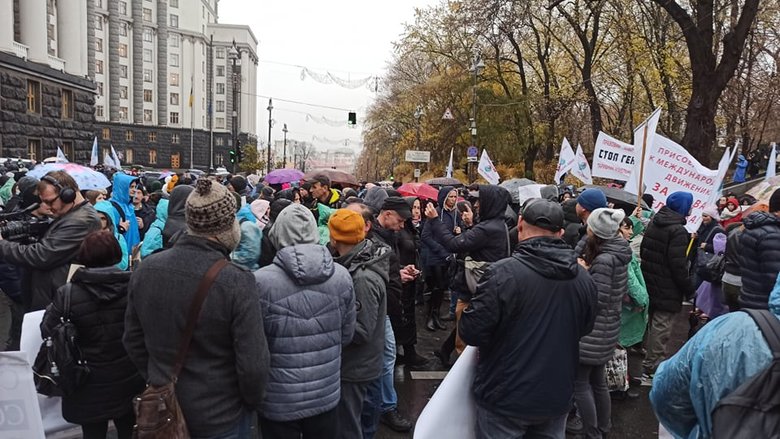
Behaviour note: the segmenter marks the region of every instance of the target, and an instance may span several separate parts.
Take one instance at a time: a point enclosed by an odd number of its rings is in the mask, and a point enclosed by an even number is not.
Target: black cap
[[[394,211],[405,220],[411,218],[412,214],[409,204],[402,197],[392,196],[385,199],[380,210],[382,211],[389,210]]]
[[[560,204],[544,199],[534,199],[528,203],[522,212],[522,221],[537,227],[552,231],[557,232],[564,227],[564,213]]]

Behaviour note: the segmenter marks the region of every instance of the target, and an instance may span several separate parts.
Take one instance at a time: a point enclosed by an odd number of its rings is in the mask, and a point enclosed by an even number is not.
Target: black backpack
[[[63,289],[64,299],[64,307],[60,321],[54,328],[51,335],[43,340],[40,349],[33,365],[34,379],[38,393],[49,396],[70,396],[81,387],[88,378],[90,370],[83,358],[77,343],[78,336],[76,327],[70,320],[71,284],[67,283]]]
[[[719,253],[711,256],[699,271],[700,277],[705,281],[715,284],[720,284],[723,275],[725,271],[725,253]]]
[[[780,438],[780,321],[768,310],[742,310],[751,316],[760,329],[773,355],[772,361],[766,369],[753,376],[719,401],[712,412],[712,439],[726,438],[733,439]]]

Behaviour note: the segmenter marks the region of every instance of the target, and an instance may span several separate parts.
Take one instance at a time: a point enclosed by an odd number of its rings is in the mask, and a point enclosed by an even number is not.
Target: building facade
[[[89,76],[88,25],[88,0],[0,0],[0,157],[27,158],[39,161],[56,154],[56,148],[61,147],[71,161],[88,161],[94,130],[94,103],[96,86]]]
[[[102,150],[100,156],[113,144],[123,162],[158,168],[214,168],[226,164],[235,134],[241,144],[255,140],[257,57],[257,40],[248,26],[217,24],[218,0],[89,0],[93,25],[88,35],[89,51],[94,61],[88,65],[96,83],[95,113],[98,142]]]
[[[356,158],[356,154],[352,149],[347,148],[320,149],[316,148],[306,161],[306,165],[308,170],[319,169],[335,169],[346,172],[351,174],[355,172]]]

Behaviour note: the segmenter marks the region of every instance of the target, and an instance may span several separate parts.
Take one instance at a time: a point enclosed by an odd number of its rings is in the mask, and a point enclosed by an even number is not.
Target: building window
[[[143,52],[143,58],[144,62],[149,62],[149,63],[153,62],[153,53],[151,49],[144,49]]]
[[[180,153],[175,153],[171,154],[171,168],[175,169],[180,168]]]
[[[125,137],[126,141],[133,141],[134,139],[134,132],[130,130],[126,130],[125,134],[127,135]]]
[[[103,74],[103,61],[101,60],[96,60],[96,73],[99,74]]]
[[[143,8],[142,14],[143,18],[143,21],[147,22],[151,22],[152,20],[152,10],[149,8]]]
[[[225,57],[225,49],[222,47],[218,47],[216,50],[216,58],[219,59],[224,59]]]
[[[146,42],[153,42],[153,32],[151,28],[144,28],[143,33],[143,41]]]
[[[225,118],[223,117],[217,117],[215,120],[215,127],[219,129],[224,129],[225,127]]]
[[[62,90],[61,98],[62,102],[62,118],[67,119],[72,119],[74,114],[73,113],[73,95],[72,91],[68,90]]]
[[[104,106],[99,105],[97,106],[96,107],[96,117],[103,118],[105,113],[104,112]]]
[[[170,76],[170,85],[173,86],[178,86],[179,84],[179,74],[177,73],[171,73]]]
[[[102,16],[97,16],[95,22],[97,31],[98,30],[103,30],[103,20]]]
[[[219,77],[224,77],[225,75],[225,66],[217,66],[216,69],[216,76]]]
[[[98,96],[100,96],[104,95],[104,84],[101,82],[97,82],[97,92]]]
[[[225,84],[223,83],[217,83],[216,86],[216,94],[220,95],[224,95],[225,93]]]
[[[120,1],[119,4],[119,13],[123,15],[127,15],[127,3],[123,1]]]
[[[180,36],[177,34],[169,34],[169,38],[170,44],[171,47],[178,48],[180,45]]]
[[[128,24],[125,22],[121,22],[120,25],[120,36],[128,36]]]
[[[33,113],[41,113],[41,92],[40,83],[36,81],[28,80],[27,83],[27,108],[28,112]]]
[[[110,140],[111,139],[111,135],[110,128],[103,128],[102,131],[102,139],[106,140]]]
[[[128,119],[128,107],[121,107],[120,105],[119,110],[119,119],[122,121],[127,121]]]
[[[179,124],[179,113],[177,112],[172,112],[171,111],[169,121],[170,119],[170,124],[175,125]]]
[[[178,106],[179,104],[179,94],[177,93],[170,93],[170,104]]]
[[[127,148],[125,149],[124,158],[127,164],[128,163],[132,163],[134,162],[133,149],[129,148]]]
[[[224,112],[225,110],[225,101],[221,100],[217,100],[216,103],[216,111],[219,112]]]
[[[174,28],[178,28],[179,24],[179,19],[178,15],[172,14],[170,14],[170,27]]]
[[[119,95],[120,99],[127,99],[128,97],[128,87],[126,86],[120,86]]]
[[[149,161],[148,159],[149,164],[156,164],[157,162],[157,151],[154,149],[150,149],[149,152]]]
[[[220,137],[219,136],[216,140],[216,146],[224,146],[224,138]]]
[[[119,66],[120,70],[120,78],[125,78],[125,80],[128,76],[128,67],[125,65],[121,65]]]
[[[149,132],[148,135],[148,141],[151,142],[156,142],[157,140],[157,133],[155,132]]]
[[[101,38],[96,38],[95,49],[98,52],[103,52],[103,39]]]
[[[153,94],[152,90],[148,89],[144,89],[143,95],[144,97],[144,102],[149,102],[149,103],[153,102]]]
[[[144,110],[143,111],[143,121],[148,123],[152,122],[153,116],[153,110],[146,109]]]
[[[180,137],[178,133],[174,133],[171,137],[171,143],[174,144],[179,144],[180,142]]]
[[[74,155],[73,143],[69,141],[66,141],[62,142],[62,148],[64,155],[65,153],[66,158],[73,159]]]
[[[179,5],[179,4],[178,0],[169,0],[169,6],[172,7],[178,7]]]
[[[41,139],[28,139],[28,159],[37,161],[42,159],[42,154]]]
[[[144,69],[143,74],[144,82],[148,82],[151,83],[152,81],[153,72],[152,69]]]
[[[170,54],[170,66],[175,67],[179,67],[179,55],[177,54]]]
[[[127,45],[122,43],[121,42],[118,46],[118,52],[120,57],[125,58],[127,57]]]

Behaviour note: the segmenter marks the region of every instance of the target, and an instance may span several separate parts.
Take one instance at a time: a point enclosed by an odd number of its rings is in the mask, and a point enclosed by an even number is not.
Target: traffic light
[[[236,151],[234,150],[230,150],[229,153],[229,160],[231,164],[237,163],[236,162],[237,157],[236,155]]]
[[[348,125],[353,126],[357,125],[356,124],[356,113],[354,112],[349,112],[348,115]]]
[[[236,151],[237,162],[240,163],[243,161],[243,152],[241,148],[237,146]]]

